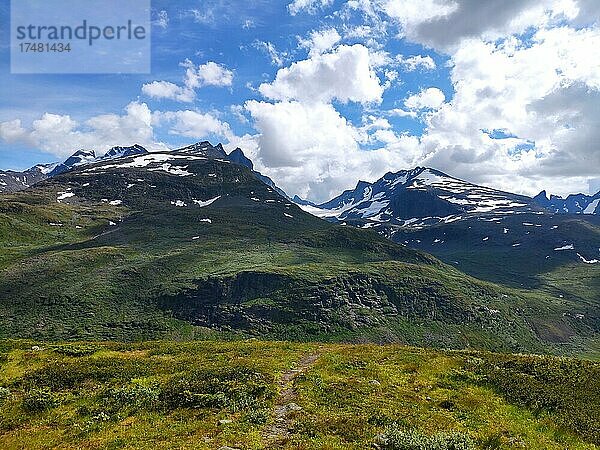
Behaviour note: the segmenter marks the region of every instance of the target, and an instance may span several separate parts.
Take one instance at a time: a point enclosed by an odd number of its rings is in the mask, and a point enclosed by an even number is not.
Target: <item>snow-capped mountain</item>
[[[130,156],[149,153],[143,146],[136,144],[135,145],[127,147],[116,146],[110,149],[108,152],[98,159],[102,160],[111,159]]]
[[[0,193],[16,192],[22,190],[47,178],[49,173],[55,168],[57,164],[40,164],[22,172],[9,170],[5,171],[0,171]]]
[[[37,165],[23,172],[4,171],[0,171],[0,193],[5,192],[15,192],[26,188],[47,178],[53,177],[69,171],[77,167],[101,161],[148,153],[147,149],[137,144],[132,146],[126,147],[116,146],[112,148],[102,156],[97,157],[95,151],[82,149],[77,151],[63,162]],[[7,184],[2,185],[2,181]]]
[[[535,284],[535,274],[550,271],[563,264],[594,266],[600,263],[600,215],[590,213],[599,209],[595,197],[569,196],[567,206],[576,205],[578,211],[587,215],[557,214],[557,208],[546,209],[558,199],[554,197],[541,204],[539,195],[536,199],[476,185],[450,176],[434,169],[418,167],[412,170],[389,173],[372,184],[361,180],[354,189],[346,191],[329,201],[316,206],[296,198],[296,203],[306,211],[330,221],[374,230],[392,240],[430,253],[470,274],[487,279],[506,281],[532,279]]]
[[[220,143],[214,146],[208,141],[205,141],[197,143],[175,150],[177,152],[188,153],[213,159],[226,159],[227,155],[223,147]]]
[[[394,173],[389,172],[374,183],[359,181],[355,189],[346,191],[339,196],[325,203],[315,206],[305,203],[301,206],[307,211],[326,219],[363,225],[385,223],[403,226],[421,226],[453,221],[475,214],[490,213],[507,214],[537,211],[542,208],[532,203],[531,198],[476,185],[450,176],[442,172],[429,168],[418,167],[412,170],[405,170]]]
[[[94,150],[85,150],[83,149],[76,152],[68,158],[62,163],[56,166],[48,175],[50,177],[56,176],[60,174],[68,171],[75,167],[82,165],[91,163],[96,161],[96,155]]]
[[[546,191],[542,191],[541,193],[534,197],[534,201],[541,206],[556,213],[563,214],[600,214],[600,191],[594,195],[574,194],[570,195],[565,199],[559,196],[550,195],[549,199]]]
[[[282,195],[287,197],[284,191],[277,187],[271,179],[254,170],[252,161],[246,157],[241,149],[237,148],[228,155],[221,144],[214,146],[207,141],[203,141],[176,150],[150,154],[145,148],[137,144],[130,146],[115,146],[99,158],[93,150],[79,150],[72,155],[63,162],[36,166],[23,172],[7,171],[0,171],[0,193],[16,192],[24,189],[48,178],[65,173],[77,168],[94,165],[98,163],[116,160],[122,160],[126,165],[128,157],[150,155],[159,155],[141,159],[145,161],[165,160],[165,155],[178,154],[176,160],[201,158],[221,160],[248,167],[257,178]]]
[[[150,153],[143,147],[138,144],[126,147],[118,146],[112,148],[102,156],[97,157],[93,150],[79,150],[62,163],[44,166],[38,166],[22,173],[8,173],[2,177],[3,172],[0,172],[0,188],[6,187],[6,189],[0,189],[0,193],[22,190],[40,181],[77,169],[92,173],[96,172],[101,168],[139,168],[143,167],[150,171],[160,171],[167,172],[173,175],[185,176],[192,175],[185,170],[189,161],[204,160],[217,160],[247,167],[251,170],[255,177],[281,195],[287,198],[285,192],[276,186],[270,178],[253,169],[253,162],[246,157],[241,149],[237,148],[228,155],[220,143],[214,146],[207,141],[203,141],[176,150]]]

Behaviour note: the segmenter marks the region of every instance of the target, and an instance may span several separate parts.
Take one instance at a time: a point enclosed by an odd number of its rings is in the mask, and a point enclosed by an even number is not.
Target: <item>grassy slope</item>
[[[576,254],[580,253],[589,260],[597,259],[600,246],[600,217],[589,215],[581,216],[554,214],[543,215],[533,214],[517,214],[513,215],[483,217],[443,224],[420,230],[400,230],[393,236],[396,242],[408,242],[410,246],[432,253],[451,264],[458,262],[462,270],[479,278],[520,288],[551,289],[547,279],[548,275],[566,270],[565,275],[574,267],[578,268],[566,281],[579,281],[588,286],[587,293],[580,290],[572,292],[600,304],[599,290],[586,279],[594,278],[599,269],[597,264],[584,264]],[[553,250],[570,244],[574,245],[575,250],[557,251]],[[567,284],[562,293],[567,295],[572,293]]]
[[[177,177],[141,169],[109,170],[93,175],[79,171],[45,182],[34,189],[0,199],[0,335],[53,339],[102,339],[195,338],[211,333],[202,327],[208,325],[221,331],[252,332],[271,338],[297,339],[394,341],[456,348],[471,347],[508,351],[591,352],[595,336],[589,322],[572,317],[584,312],[578,304],[544,293],[525,293],[474,280],[426,255],[395,245],[372,232],[330,225],[299,210],[254,178],[245,168],[213,161],[199,161],[188,164],[195,177]],[[217,203],[203,208],[193,207],[191,198],[206,199],[223,196]],[[67,204],[56,202],[57,194],[69,188],[77,195]],[[190,207],[174,207],[170,201],[185,200]],[[123,199],[124,206],[111,206],[106,200]]]
[[[419,439],[442,432],[455,432],[472,440],[479,449],[591,449],[600,442],[600,431],[596,420],[600,411],[600,366],[596,363],[546,357],[515,356],[475,352],[438,351],[396,346],[301,344],[250,341],[224,342],[209,341],[192,343],[148,342],[141,344],[92,343],[50,344],[19,341],[0,341],[0,448],[197,448],[214,449],[224,445],[247,449],[265,448],[266,433],[274,419],[274,404],[279,395],[278,379],[308,354],[319,354],[319,359],[294,381],[294,402],[302,408],[288,416],[290,433],[273,448],[316,449],[366,449],[391,429],[417,430]],[[222,418],[233,422],[220,425]],[[384,448],[418,448],[388,446]]]

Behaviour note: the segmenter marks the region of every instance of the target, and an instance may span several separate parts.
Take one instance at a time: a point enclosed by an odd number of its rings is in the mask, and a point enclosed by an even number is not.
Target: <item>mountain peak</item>
[[[254,169],[252,161],[246,157],[242,150],[238,147],[230,153],[227,157],[228,160],[233,163],[245,166],[252,170]]]
[[[355,190],[362,190],[371,185],[372,184],[366,181],[359,180],[356,186]]]
[[[125,146],[127,147],[117,146],[113,147],[106,153],[100,159],[110,159],[148,153],[148,152],[145,148],[138,144],[134,144],[133,146]]]
[[[81,149],[77,151],[70,157],[96,157],[95,151],[94,150],[86,149]]]
[[[52,171],[48,173],[48,176],[51,177],[61,174],[70,170],[74,167],[84,164],[94,162],[96,159],[96,155],[94,150],[81,149],[74,153],[62,163],[56,166]]]
[[[227,155],[223,148],[222,144],[218,143],[215,147],[209,141],[203,141],[181,148],[175,150],[176,152],[180,152],[191,153],[209,158],[216,159],[226,159]]]
[[[297,195],[295,195],[292,200],[295,204],[305,206],[309,206],[316,207],[316,204],[312,202],[301,198]]]

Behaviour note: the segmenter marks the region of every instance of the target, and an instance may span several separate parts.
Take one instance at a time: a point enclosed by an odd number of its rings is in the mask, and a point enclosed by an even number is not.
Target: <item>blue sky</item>
[[[552,192],[587,191],[599,181],[597,154],[591,146],[598,109],[598,85],[600,61],[584,61],[581,44],[592,48],[598,37],[597,21],[582,22],[581,17],[597,14],[594,4],[585,1],[487,2],[487,7],[470,0],[350,0],[240,1],[232,0],[172,1],[153,0],[152,5],[152,73],[145,75],[10,75],[8,22],[10,14],[6,1],[0,9],[0,168],[24,169],[37,163],[61,160],[82,146],[92,147],[100,153],[109,145],[141,143],[152,148],[172,148],[200,140],[222,141],[230,148],[240,145],[259,167],[287,191],[320,200],[355,184],[359,178],[372,180],[388,171],[394,171],[427,164],[472,181],[532,194],[544,187]],[[567,52],[571,59],[562,67],[551,55]],[[184,63],[193,71],[195,84],[186,79]],[[342,72],[354,72],[358,81],[350,84]],[[324,37],[328,45],[320,46],[310,35]],[[314,99],[302,94],[307,87],[315,90]],[[180,98],[166,92],[164,88],[179,89]],[[488,8],[504,4],[502,15]],[[218,79],[206,78],[216,70]]]

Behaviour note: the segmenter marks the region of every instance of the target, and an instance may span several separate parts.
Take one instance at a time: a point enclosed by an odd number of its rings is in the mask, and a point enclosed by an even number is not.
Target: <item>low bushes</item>
[[[600,364],[586,361],[533,356],[490,355],[486,358],[478,360],[471,360],[472,368],[480,377],[479,383],[490,386],[512,403],[524,406],[536,413],[549,412],[555,414],[556,420],[564,427],[573,431],[591,443],[600,444],[600,381]]]
[[[275,394],[272,377],[247,367],[229,367],[231,368],[207,369],[198,369],[185,374],[175,376],[164,385],[160,396],[163,404],[171,408],[185,407],[192,408],[225,408],[236,411],[258,406]]]
[[[424,434],[417,430],[413,429],[406,430],[401,428],[395,423],[385,428],[384,432],[379,436],[377,446],[382,449],[389,450],[476,450],[475,444],[471,438],[465,434],[456,432],[450,433],[438,433],[430,436]]]
[[[22,401],[22,405],[24,410],[31,413],[43,412],[59,404],[57,396],[48,389],[32,389],[25,394]]]
[[[160,385],[156,382],[149,382],[135,381],[127,385],[111,388],[105,391],[101,396],[108,411],[117,411],[123,409],[139,410],[142,409],[155,409],[159,407],[161,390]]]

